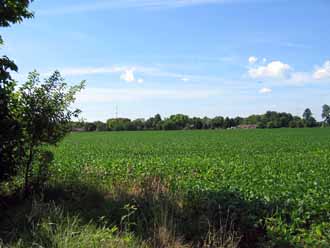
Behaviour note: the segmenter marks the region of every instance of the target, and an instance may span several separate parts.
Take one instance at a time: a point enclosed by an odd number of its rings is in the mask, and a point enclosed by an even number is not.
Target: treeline
[[[319,122],[313,117],[313,114],[310,109],[306,109],[301,117],[291,115],[293,114],[282,112],[268,111],[264,114],[258,115],[252,115],[246,118],[238,117],[233,118],[218,116],[213,118],[203,117],[205,118],[191,117],[181,114],[176,114],[164,119],[158,114],[148,119],[139,119],[131,120],[127,118],[116,118],[108,119],[106,123],[100,121],[92,122],[87,122],[81,121],[72,123],[72,131],[131,131],[154,130],[173,130],[196,129],[224,129],[240,127],[247,127],[246,125],[251,125],[248,127],[262,128],[294,128],[313,127],[330,126],[330,109],[329,105],[323,105],[322,114],[323,121]]]

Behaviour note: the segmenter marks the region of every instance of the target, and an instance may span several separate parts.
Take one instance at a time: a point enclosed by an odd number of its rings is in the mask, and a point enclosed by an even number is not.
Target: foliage
[[[59,147],[53,149],[55,155],[52,180],[56,182],[68,182],[83,181],[103,188],[112,185],[132,185],[132,192],[138,192],[136,186],[147,177],[156,176],[168,183],[168,190],[188,196],[185,202],[179,199],[171,200],[179,205],[189,204],[184,213],[195,210],[194,215],[207,213],[204,206],[214,206],[215,210],[220,206],[225,209],[230,209],[241,230],[253,230],[254,226],[267,230],[258,234],[270,245],[274,242],[279,247],[328,247],[330,243],[329,229],[330,195],[328,171],[330,163],[329,151],[330,147],[329,141],[330,135],[327,129],[279,129],[277,130],[263,130],[197,131],[141,132],[129,133],[125,132],[103,133],[75,133],[66,138]],[[200,224],[189,222],[184,225],[186,232]],[[125,204],[133,204],[140,208],[135,201],[126,201]],[[200,205],[201,199],[206,205]],[[142,220],[147,216],[141,215]]]
[[[27,0],[2,0],[0,3],[0,26],[7,27],[13,24],[22,22],[24,18],[29,18],[33,17],[33,13],[28,10],[29,4],[33,1]]]
[[[0,135],[0,182],[5,179],[8,179],[12,176],[16,174],[19,161],[20,150],[19,149],[20,141],[19,134],[20,136],[19,124],[16,119],[17,111],[17,97],[14,92],[15,85],[15,81],[10,78],[9,70],[17,71],[17,68],[15,64],[7,58],[0,58],[0,128],[1,126]]]
[[[14,62],[10,60],[7,56],[2,56],[0,59],[0,131],[0,182],[8,179],[15,175],[19,166],[20,160],[19,156],[21,155],[20,142],[21,144],[20,135],[20,126],[16,119],[17,115],[17,96],[14,91],[16,83],[10,76],[10,71],[18,71],[18,69]],[[22,22],[24,18],[30,18],[34,15],[27,9],[31,1],[27,0],[22,1],[20,0],[2,0],[0,3],[0,27],[6,27],[16,23]],[[4,43],[0,34],[0,46]]]
[[[324,123],[330,125],[330,106],[326,104],[324,106],[323,104],[322,111],[322,118],[324,119]]]
[[[78,85],[70,87],[67,84],[61,76],[59,72],[55,71],[53,75],[52,75],[41,84],[40,81],[38,72],[33,72],[29,74],[27,82],[21,86],[18,92],[19,98],[18,104],[19,108],[18,119],[22,133],[24,156],[20,159],[24,160],[25,172],[25,188],[27,189],[29,176],[32,172],[32,164],[35,156],[39,148],[45,144],[55,144],[63,138],[70,129],[70,122],[73,117],[77,117],[81,110],[70,110],[70,106],[75,100],[75,96],[84,86],[85,82],[83,81]]]
[[[14,221],[20,221],[22,226],[18,226],[16,230],[11,235],[11,240],[9,242],[10,247],[16,248],[31,247],[50,247],[73,248],[82,247],[120,248],[124,248],[145,247],[129,233],[119,233],[116,226],[109,227],[104,225],[98,226],[94,223],[84,223],[80,216],[76,215],[72,216],[66,214],[62,208],[52,203],[45,203],[35,200],[34,199],[31,209],[26,212],[19,220],[17,215],[13,217]],[[1,238],[0,241],[0,248],[1,244]]]
[[[33,17],[33,13],[28,10],[29,4],[33,1],[27,0],[1,0],[0,3],[0,27],[7,27],[13,24],[22,22],[24,18],[31,18]],[[0,46],[3,42],[2,38],[0,35]]]
[[[172,115],[168,118],[164,120],[163,127],[164,130],[171,130],[184,129],[188,127],[189,123],[189,118],[187,115],[179,114],[175,114],[177,115]]]
[[[310,109],[306,109],[302,118],[298,116],[293,116],[292,114],[283,112],[281,113],[273,111],[268,111],[264,114],[258,115],[252,115],[245,118],[239,117],[232,118],[228,117],[217,116],[213,118],[203,117],[205,118],[195,117],[190,117],[186,115],[180,114],[171,115],[170,117],[162,119],[160,115],[158,114],[145,120],[141,119],[131,120],[127,118],[114,118],[108,119],[106,124],[100,121],[94,122],[76,122],[72,123],[72,131],[130,131],[153,130],[165,130],[208,129],[221,129],[238,128],[242,125],[255,125],[259,128],[285,128],[289,127],[292,128],[315,127],[321,126],[321,124],[316,121]],[[330,117],[326,120],[330,123]]]
[[[118,118],[114,119],[111,119],[107,120],[107,125],[109,130],[116,131],[130,130],[131,124],[130,126],[131,121],[130,119],[124,118]]]
[[[94,130],[99,131],[107,131],[107,127],[106,123],[104,123],[100,121],[96,121],[95,123],[94,121],[95,127],[96,129]]]
[[[304,111],[303,116],[303,118],[305,122],[307,127],[315,127],[317,123],[314,117],[313,116],[312,111],[308,108]]]
[[[306,109],[305,110],[303,114],[303,118],[306,120],[307,120],[312,117],[312,113],[310,109],[308,108]]]

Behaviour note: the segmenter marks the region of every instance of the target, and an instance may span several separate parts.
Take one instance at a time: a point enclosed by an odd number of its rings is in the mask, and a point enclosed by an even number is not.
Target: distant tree
[[[315,118],[313,117],[312,117],[308,120],[307,125],[309,127],[317,127],[318,125],[318,124]]]
[[[154,117],[152,117],[148,118],[145,122],[145,129],[147,130],[151,130],[155,129],[154,124]]]
[[[259,128],[287,128],[316,127],[320,124],[315,119],[309,108],[304,113],[306,120],[288,113],[272,111],[267,111],[265,114],[248,116],[247,118],[237,117],[233,118],[227,117],[226,118],[219,116],[213,118],[203,117],[205,118],[191,117],[181,114],[176,114],[162,120],[159,114],[144,121],[140,119],[133,121],[124,118],[116,119],[109,119],[108,124],[112,125],[111,130],[121,131],[122,130],[161,130],[159,129],[170,130],[195,129],[206,129],[229,128],[238,126],[242,124],[246,124],[255,125]]]
[[[162,126],[162,128],[165,130],[176,130],[177,128],[177,127],[175,123],[172,119],[168,118],[167,118],[163,121]]]
[[[226,117],[224,120],[224,122],[223,127],[226,128],[230,128],[231,126],[231,122],[229,117]]]
[[[262,129],[267,128],[267,123],[266,123],[262,121],[258,121],[256,124],[258,129],[259,128]]]
[[[238,126],[242,124],[243,124],[243,120],[245,120],[241,117],[235,117],[234,120],[234,125],[232,126]]]
[[[206,117],[205,116],[202,120],[203,124],[203,129],[208,129],[212,128],[212,120],[210,118]]]
[[[243,122],[243,124],[257,124],[259,122],[260,116],[256,115],[252,115],[246,118],[245,119]]]
[[[297,126],[296,122],[293,120],[289,123],[289,127],[292,128],[296,128]]]
[[[80,119],[76,121],[72,121],[71,124],[71,131],[82,130],[82,129],[85,130],[86,122],[83,118],[78,118]]]
[[[308,108],[304,111],[303,116],[303,118],[305,122],[305,126],[308,127],[315,127],[317,124],[317,122],[313,116],[313,115],[310,109]]]
[[[277,127],[275,123],[273,121],[269,121],[268,123],[267,121],[267,128],[276,128]]]
[[[172,128],[177,130],[185,128],[189,126],[189,116],[181,114],[177,114],[175,115],[171,115],[169,119],[170,120],[168,124],[174,125]]]
[[[236,127],[236,122],[234,118],[230,118],[230,122],[228,123],[230,123],[230,127]]]
[[[107,127],[106,123],[104,123],[100,121],[98,121],[94,122],[94,123],[96,127],[96,131],[107,131]]]
[[[322,111],[322,118],[324,119],[324,123],[329,125],[330,123],[330,106],[326,104],[324,106],[323,104]]]
[[[144,119],[137,119],[133,121],[132,120],[131,125],[134,128],[131,128],[131,130],[135,130],[140,131],[145,129],[145,123]]]
[[[158,114],[157,114],[153,117],[151,117],[145,121],[144,128],[148,130],[152,129],[153,130],[158,130],[162,128],[162,119],[160,115]]]
[[[303,114],[304,121],[305,119],[306,121],[310,118],[312,117],[312,113],[310,109],[308,108],[306,109],[305,110]]]
[[[292,120],[290,121],[289,126],[291,128],[303,128],[305,125],[304,120],[302,119],[298,116],[294,116]]]
[[[289,123],[293,120],[293,116],[291,114],[285,113],[280,113],[279,115],[279,119],[280,127],[289,127]]]
[[[211,120],[211,124],[212,128],[216,128],[216,129],[220,128],[224,128],[224,118],[222,116],[218,116],[216,117]]]
[[[257,124],[258,129],[259,128],[274,128],[289,127],[291,122],[291,126],[294,126],[293,117],[291,114],[282,112],[282,113],[277,112],[273,111],[267,111],[265,114],[261,115],[252,115],[248,117],[245,120],[241,121],[245,124]]]
[[[154,117],[154,122],[155,126],[161,122],[162,120],[161,115],[160,114],[156,114]]]
[[[85,131],[89,132],[96,131],[97,129],[97,127],[95,123],[91,123],[87,122],[86,124],[85,122],[84,129]]]
[[[190,128],[193,129],[202,129],[203,127],[203,122],[201,118],[197,117],[194,117],[190,119]]]
[[[131,120],[127,118],[116,118],[112,119],[108,119],[107,122],[108,129],[112,131],[120,131],[129,130],[131,122]]]

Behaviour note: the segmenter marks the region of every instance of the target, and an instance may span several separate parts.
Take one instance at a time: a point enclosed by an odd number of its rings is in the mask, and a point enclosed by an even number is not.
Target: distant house
[[[257,127],[257,125],[255,124],[247,124],[243,125],[239,125],[238,128],[243,129],[256,129]]]

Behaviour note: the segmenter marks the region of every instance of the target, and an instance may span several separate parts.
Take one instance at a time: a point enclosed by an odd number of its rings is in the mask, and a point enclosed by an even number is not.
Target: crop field
[[[250,228],[254,229],[254,235],[258,234],[265,244],[283,247],[330,247],[330,129],[298,129],[213,131],[127,132],[71,133],[58,147],[54,148],[55,158],[52,168],[54,176],[52,180],[62,182],[78,181],[88,182],[101,188],[123,183],[135,184],[148,178],[156,177],[167,184],[170,192],[182,194],[191,208],[201,208],[200,199],[208,206],[214,203],[220,208],[228,211],[238,229]]]

